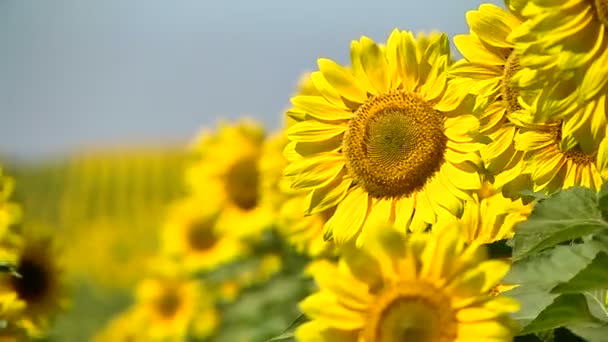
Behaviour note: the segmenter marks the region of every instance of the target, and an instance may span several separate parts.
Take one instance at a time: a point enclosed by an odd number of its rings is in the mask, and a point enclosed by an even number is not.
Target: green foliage
[[[518,226],[512,243],[513,251],[513,267],[505,279],[506,283],[520,285],[506,294],[520,301],[522,309],[513,316],[521,326],[520,335],[534,333],[540,336],[552,336],[550,331],[564,326],[578,336],[590,341],[608,341],[608,314],[605,303],[606,293],[608,286],[608,198],[608,185],[605,185],[600,192],[596,193],[589,189],[578,187],[565,190],[545,199],[540,197],[529,219]]]

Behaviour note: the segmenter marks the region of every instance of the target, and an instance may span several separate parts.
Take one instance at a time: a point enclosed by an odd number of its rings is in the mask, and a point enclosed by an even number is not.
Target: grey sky
[[[46,1],[24,0],[0,0],[0,152],[18,156],[35,157],[67,152],[84,146],[152,143],[157,144],[169,141],[188,141],[201,127],[215,125],[219,118],[236,118],[244,115],[259,119],[271,130],[281,126],[281,112],[289,105],[289,98],[301,73],[314,68],[318,57],[328,57],[347,63],[350,41],[364,34],[383,41],[394,27],[418,31],[441,30],[451,34],[468,32],[465,20],[465,11],[477,8],[481,1],[433,0],[418,1],[398,0],[312,0],[302,1],[280,0],[181,0],[177,1],[135,0],[62,0]]]

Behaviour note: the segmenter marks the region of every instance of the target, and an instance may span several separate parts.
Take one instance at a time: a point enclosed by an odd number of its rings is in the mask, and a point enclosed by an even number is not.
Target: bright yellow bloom
[[[219,322],[219,316],[215,309],[212,299],[207,296],[208,292],[200,281],[186,278],[176,275],[155,275],[144,279],[137,288],[136,296],[137,302],[133,308],[137,313],[142,324],[139,328],[139,334],[148,338],[152,341],[183,341],[187,335],[198,338],[205,338],[214,334]]]
[[[535,122],[563,121],[561,150],[577,148],[589,154],[596,150],[606,134],[606,99],[608,92],[608,2],[604,0],[569,0],[561,1],[529,0],[520,12],[528,20],[513,32],[512,36],[522,69],[512,79],[527,90],[521,93],[521,103],[533,113]]]
[[[4,248],[14,248],[17,256],[15,263],[16,274],[5,273],[0,275],[0,298],[14,298],[10,305],[18,308],[19,313],[15,318],[14,324],[26,330],[28,335],[36,337],[44,336],[48,330],[52,320],[57,313],[66,309],[68,304],[67,289],[64,279],[64,272],[56,244],[52,238],[51,232],[40,229],[27,229],[23,232],[23,236],[14,236],[15,245],[11,246],[12,242]],[[7,310],[15,309],[8,306]]]
[[[208,271],[248,254],[248,247],[237,236],[237,231],[220,231],[217,226],[217,220],[220,214],[220,208],[212,202],[203,202],[191,197],[177,202],[170,208],[167,219],[162,231],[162,247],[164,254],[176,260],[190,272]]]
[[[524,172],[529,173],[533,184],[533,191],[543,192],[547,194],[552,194],[559,190],[575,186],[583,186],[595,190],[599,190],[604,181],[608,178],[608,138],[604,138],[597,151],[587,152],[582,151],[578,146],[566,151],[562,149],[562,135],[563,125],[558,122],[552,124],[536,125],[529,123],[520,129],[515,138],[516,149],[523,151],[525,164]]]
[[[195,162],[187,172],[187,182],[196,197],[221,204],[223,209],[218,219],[217,226],[219,230],[231,231],[245,238],[257,239],[263,231],[269,228],[272,222],[272,210],[261,201],[259,160],[262,152],[264,132],[257,124],[247,121],[242,121],[233,125],[224,124],[219,127],[217,132],[204,132],[197,138],[194,154]]]
[[[285,153],[290,163],[284,172],[294,188],[308,190],[306,214],[320,213],[337,205],[336,211],[325,226],[326,236],[341,245],[365,232],[367,226],[379,222],[393,222],[402,230],[421,230],[436,221],[438,216],[461,216],[464,200],[470,198],[470,192],[480,187],[480,174],[481,160],[475,132],[480,124],[473,115],[461,115],[459,94],[447,86],[447,69],[450,65],[449,44],[445,34],[415,37],[411,32],[394,30],[384,48],[365,36],[351,44],[351,67],[344,67],[328,59],[318,59],[319,70],[311,74],[312,82],[320,95],[301,95],[292,98],[293,107],[286,115],[302,119],[287,129],[289,141]]]
[[[485,244],[512,237],[514,233],[514,229],[516,224],[525,220],[532,210],[532,204],[523,204],[522,199],[514,200],[506,198],[489,183],[489,182],[485,182],[482,188],[475,196],[475,201],[466,201],[464,212],[461,219],[459,219],[465,242],[470,243],[478,243]]]
[[[461,82],[457,90],[466,93],[470,93],[476,96],[475,114],[480,117],[480,132],[488,136],[493,141],[482,149],[481,153],[487,173],[494,178],[493,182],[495,187],[502,188],[506,183],[526,181],[527,175],[521,173],[523,152],[515,150],[513,139],[518,128],[509,118],[512,113],[523,110],[518,102],[519,91],[511,82],[512,77],[520,68],[518,55],[513,51],[514,45],[508,38],[512,31],[521,25],[521,21],[514,15],[492,4],[483,4],[476,10],[467,12],[466,16],[471,32],[467,35],[458,35],[454,37],[454,43],[465,58],[455,63],[450,69],[450,74],[456,77],[456,82]],[[510,194],[506,193],[511,197],[519,197],[519,194]]]
[[[378,227],[375,232],[367,235],[360,250],[346,249],[337,265],[327,262],[317,262],[309,269],[321,289],[300,302],[300,309],[313,320],[298,327],[295,334],[298,341],[346,341],[369,342],[397,341],[440,342],[512,341],[514,326],[506,314],[518,310],[519,305],[508,297],[489,295],[491,291],[509,269],[508,263],[498,260],[486,260],[484,250],[476,244],[466,247],[458,229],[443,229],[439,232],[410,234],[407,238],[387,227]]]

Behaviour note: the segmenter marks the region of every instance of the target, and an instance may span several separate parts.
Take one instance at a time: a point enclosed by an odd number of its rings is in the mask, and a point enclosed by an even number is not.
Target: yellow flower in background
[[[162,230],[162,249],[164,254],[177,260],[187,271],[192,272],[208,271],[248,254],[248,246],[237,237],[239,233],[235,231],[240,227],[235,227],[232,231],[228,230],[220,231],[217,226],[219,216],[221,212],[217,204],[213,203],[211,197],[205,202],[190,198],[175,202],[169,210],[167,219]],[[240,224],[247,224],[246,221]]]
[[[140,328],[140,334],[152,341],[183,341],[187,335],[197,338],[206,338],[214,334],[219,322],[219,316],[214,306],[212,298],[207,296],[208,292],[202,283],[195,279],[190,279],[176,275],[151,275],[138,285],[136,292],[136,302],[133,309],[138,312],[140,322],[144,324]]]
[[[464,200],[470,198],[470,192],[479,188],[481,161],[476,134],[479,124],[476,118],[456,110],[462,102],[459,94],[447,86],[447,69],[450,65],[449,44],[445,34],[415,37],[411,32],[394,30],[385,47],[365,37],[351,43],[351,67],[344,67],[328,59],[318,59],[319,70],[309,76],[320,95],[302,95],[291,98],[293,108],[286,112],[288,116],[305,118],[286,129],[289,140],[285,153],[290,163],[285,170],[285,176],[291,180],[293,188],[308,191],[306,214],[320,213],[337,205],[336,211],[325,226],[326,236],[341,245],[365,232],[367,225],[379,222],[393,222],[402,230],[421,230],[436,221],[438,216],[461,216]]]
[[[268,228],[272,222],[272,210],[261,201],[261,194],[259,161],[262,151],[264,135],[263,129],[255,123],[247,121],[241,121],[232,125],[226,124],[221,124],[215,132],[204,132],[199,136],[195,145],[194,157],[195,161],[187,171],[187,183],[194,195],[207,201],[212,201],[222,205],[222,211],[217,223],[218,229],[236,233],[242,237],[254,239],[259,238],[261,232]]]
[[[436,342],[465,341],[512,341],[514,330],[507,314],[518,310],[519,306],[511,297],[491,296],[490,292],[497,284],[509,269],[508,263],[498,260],[486,260],[485,251],[477,245],[466,246],[458,230],[450,229],[429,233],[414,233],[407,237],[386,227],[378,227],[375,232],[367,235],[360,250],[346,249],[338,265],[325,261],[316,262],[309,269],[321,289],[300,302],[300,309],[313,320],[298,327],[294,335],[298,341],[356,341],[360,342],[401,341]]]
[[[536,123],[563,120],[561,150],[569,150],[576,147],[588,153],[596,149],[605,136],[606,116],[606,99],[608,92],[608,31],[608,3],[604,0],[577,0],[559,1],[529,0],[520,12],[527,21],[513,32],[512,36],[522,69],[513,78],[520,87],[528,89],[522,93],[522,102],[533,114]]]
[[[55,315],[67,308],[69,301],[67,291],[67,285],[64,279],[65,274],[58,250],[50,231],[26,228],[23,234],[15,237],[16,244],[9,248],[15,248],[17,255],[15,266],[16,274],[0,274],[0,298],[14,298],[13,305],[23,308],[14,323],[19,327],[24,328],[30,336],[41,337],[46,334]]]
[[[20,207],[16,204],[9,201],[11,195],[14,189],[14,181],[13,179],[3,175],[2,168],[0,164],[0,235],[4,235],[9,227],[14,224],[21,220],[21,211]]]
[[[465,207],[460,223],[465,242],[470,243],[474,242],[478,243],[485,244],[512,237],[515,231],[514,230],[516,224],[525,220],[531,212],[532,208],[532,204],[524,205],[521,199],[513,200],[506,198],[494,187],[489,182],[485,182],[482,188],[476,195],[474,201],[466,201]]]
[[[515,149],[513,139],[518,128],[508,117],[514,112],[523,110],[518,101],[519,90],[512,84],[512,77],[520,68],[518,55],[513,51],[514,45],[508,38],[512,31],[521,25],[521,21],[513,14],[493,4],[482,4],[478,10],[468,11],[466,17],[471,32],[466,35],[455,35],[454,43],[464,58],[451,66],[450,73],[460,83],[456,90],[465,94],[470,93],[477,97],[474,112],[480,118],[480,132],[488,136],[493,141],[480,150],[487,173],[493,177],[494,186],[500,188],[519,177],[523,178],[527,177],[522,171],[523,166],[522,159],[524,153]],[[507,194],[511,197],[518,197],[518,194]]]
[[[148,340],[144,337],[147,327],[144,326],[142,312],[132,308],[117,315],[110,320],[105,327],[96,333],[92,340],[95,342],[104,342],[108,341],[119,342],[143,342]]]
[[[561,123],[557,122],[549,125],[536,125],[529,123],[520,129],[515,138],[516,148],[524,152],[524,159],[525,163],[524,172],[529,173],[533,184],[532,190],[548,194],[552,194],[559,190],[575,186],[584,186],[598,191],[608,175],[608,138],[604,138],[598,151],[586,152],[577,147],[566,151],[562,150],[562,133],[563,127]]]

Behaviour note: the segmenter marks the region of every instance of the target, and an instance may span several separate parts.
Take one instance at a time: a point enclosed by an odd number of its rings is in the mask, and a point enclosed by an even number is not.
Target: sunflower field
[[[317,60],[318,69],[292,77],[299,82],[281,119],[282,129],[270,133],[254,119],[224,120],[193,135],[188,145],[90,150],[63,159],[31,164],[4,159],[0,171],[0,341],[138,341],[397,342],[608,341],[608,0],[510,0],[499,6],[487,3],[465,13],[470,32],[450,38],[444,33],[394,29],[380,42],[363,35],[350,42],[350,64],[343,65],[325,57]]]

